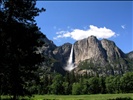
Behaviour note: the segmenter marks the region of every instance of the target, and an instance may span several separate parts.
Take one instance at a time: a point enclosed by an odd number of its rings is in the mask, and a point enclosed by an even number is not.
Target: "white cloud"
[[[106,28],[107,27],[100,28],[96,27],[98,26],[90,25],[88,29],[85,30],[84,28],[84,30],[80,29],[73,29],[71,32],[67,31],[62,31],[55,33],[59,36],[54,37],[54,39],[65,38],[73,38],[75,40],[80,40],[88,37],[92,35],[96,36],[98,39],[101,38],[109,38],[114,36],[115,37],[119,35],[117,34],[110,29]]]
[[[60,31],[55,33],[58,35],[59,34],[64,34],[68,32],[69,31]]]
[[[56,39],[61,38],[63,37],[61,35],[57,35],[59,36],[52,38],[56,40]]]
[[[125,29],[125,25],[121,25],[122,28]]]

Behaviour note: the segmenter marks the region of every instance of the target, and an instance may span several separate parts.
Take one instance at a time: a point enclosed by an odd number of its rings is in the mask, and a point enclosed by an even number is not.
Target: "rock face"
[[[75,63],[78,64],[78,63],[87,59],[92,59],[92,58],[96,61],[98,61],[100,59],[104,61],[105,61],[107,57],[105,53],[105,51],[102,46],[100,42],[101,41],[98,41],[96,37],[92,36],[91,37],[78,41],[75,43],[74,44],[74,49],[75,59]]]
[[[78,67],[80,68],[76,68],[81,71],[86,69],[86,72],[87,70],[89,74],[93,74],[92,73],[104,75],[105,73],[106,75],[113,74],[122,74],[129,70],[130,68],[130,67],[127,63],[126,57],[124,53],[117,47],[113,41],[110,41],[106,39],[100,40],[102,41],[96,40],[98,39],[94,36],[92,36],[87,38],[76,42],[74,45],[75,62]]]
[[[101,42],[102,46],[106,53],[106,56],[111,59],[114,60],[118,58],[120,58],[123,57],[121,58],[125,57],[125,54],[117,47],[113,41],[108,41],[110,40],[103,39]]]
[[[43,45],[43,46],[38,48],[38,51],[44,54],[45,55],[46,55],[50,57],[51,56],[52,58],[53,54],[52,56],[52,51],[56,48],[58,47],[53,43],[54,42],[50,40],[46,37],[44,38],[41,39],[46,43]]]
[[[102,60],[103,62],[108,60],[110,63],[110,59],[115,60],[117,58],[124,57],[125,54],[116,46],[114,42],[104,39],[100,41],[99,40],[98,41],[96,37],[92,36],[91,37],[78,41],[74,44],[75,61],[77,63],[81,61],[85,61],[84,60],[93,58],[95,61]]]
[[[132,59],[133,61],[133,51],[132,51],[127,54],[128,58]]]
[[[108,75],[112,74],[113,75],[118,74],[122,74],[133,69],[133,64],[131,60],[132,58],[133,60],[133,52],[132,52],[128,54],[123,53],[115,44],[114,42],[106,39],[100,40],[99,40],[94,36],[90,36],[90,37],[77,41],[73,44],[74,49],[73,54],[73,59],[74,63],[77,67],[73,70],[77,73],[83,74],[87,72],[88,74],[93,75]],[[61,72],[62,71],[63,73],[63,66],[64,67],[66,66],[71,50],[72,44],[68,43],[66,43],[63,45],[58,47],[51,41],[46,38],[46,39],[43,40],[48,44],[40,48],[40,51],[44,53],[43,54],[48,56],[49,57],[54,59],[55,61],[52,66],[53,66],[53,68],[60,72],[60,71],[58,70],[62,68]]]
[[[67,62],[67,61],[69,57],[72,45],[73,44],[67,43],[64,44],[64,45],[58,47],[53,51],[54,57],[54,58],[59,61],[62,65],[63,68]]]
[[[46,37],[41,39],[46,43],[41,47],[38,47],[38,52],[43,54],[45,58],[43,64],[42,62],[42,66],[40,68],[40,72],[42,75],[47,73],[56,72],[63,74],[65,73],[65,71],[62,67],[62,65],[61,60],[58,60],[56,56],[55,58],[55,54],[53,54],[53,51],[57,49],[58,47],[53,43],[54,42],[50,40]],[[60,55],[59,56],[60,58]]]

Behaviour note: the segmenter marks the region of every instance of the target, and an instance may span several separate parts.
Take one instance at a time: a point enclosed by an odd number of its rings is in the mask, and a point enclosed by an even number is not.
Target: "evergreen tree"
[[[125,73],[120,79],[120,81],[121,91],[124,93],[132,93],[133,91],[133,72],[129,72]]]
[[[63,94],[64,89],[63,88],[63,76],[59,74],[58,74],[54,77],[53,82],[51,86],[51,93],[54,94]]]
[[[120,86],[121,88],[120,80],[121,76],[115,76],[114,81],[113,79],[114,85],[115,93],[120,93],[121,91]]]
[[[100,93],[101,92],[100,85],[100,81],[98,77],[93,77],[88,80],[89,88],[89,93],[94,94]]]
[[[72,86],[72,94],[75,95],[80,95],[82,91],[82,87],[80,83],[73,83]]]
[[[82,89],[82,94],[88,94],[89,92],[89,84],[87,79],[85,79],[83,80]]]
[[[106,88],[105,81],[105,77],[101,76],[100,78],[99,76],[100,85],[100,89],[102,94],[106,93]]]
[[[115,85],[117,84],[114,84],[114,78],[116,77],[112,76],[108,76],[110,77],[107,77],[105,81],[106,83],[106,89],[108,93],[115,93]]]
[[[69,87],[69,83],[67,82],[63,82],[63,88],[62,92],[64,89],[64,94],[67,95],[71,94],[70,93],[69,91],[70,91]]]
[[[38,67],[37,64],[39,64],[44,60],[41,54],[40,53],[36,53],[38,47],[45,43],[40,39],[46,37],[41,33],[39,32],[39,28],[37,27],[34,18],[41,12],[45,10],[43,9],[39,9],[35,7],[36,1],[37,0],[0,0],[0,45],[3,49],[0,49],[0,81],[2,88],[1,87],[1,92],[6,94],[13,95],[13,99],[16,100],[19,96],[30,95],[29,91],[27,89],[28,82],[31,80],[35,80],[35,76],[34,71],[36,71]]]

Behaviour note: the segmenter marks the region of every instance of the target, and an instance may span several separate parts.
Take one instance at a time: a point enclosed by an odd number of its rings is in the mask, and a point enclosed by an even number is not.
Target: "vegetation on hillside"
[[[132,59],[126,58],[119,58],[118,60],[118,58],[114,60],[111,62],[111,64],[107,62],[104,66],[100,66],[100,64],[99,66],[100,60],[96,62],[92,62],[95,60],[91,59],[87,59],[83,61],[80,62],[78,66],[79,70],[79,71],[84,70],[88,70],[90,75],[98,75],[96,74],[104,76],[102,75],[121,75],[125,73],[125,72],[129,72],[133,71],[133,63]],[[129,67],[122,67],[122,65],[127,66]],[[114,65],[116,66],[111,66]]]
[[[111,76],[104,76],[106,77],[100,76],[90,76],[86,74],[82,76],[77,74],[73,74],[75,73],[73,72],[69,73],[66,73],[65,77],[60,74],[54,73],[56,74],[51,74],[47,75],[45,74],[43,78],[41,80],[39,84],[40,85],[34,85],[34,86],[29,88],[32,93],[35,94],[48,94],[65,95],[71,95],[69,94],[75,95],[92,94],[101,94],[112,93],[110,94],[119,93],[132,93],[133,91],[133,72],[129,72],[123,75]]]

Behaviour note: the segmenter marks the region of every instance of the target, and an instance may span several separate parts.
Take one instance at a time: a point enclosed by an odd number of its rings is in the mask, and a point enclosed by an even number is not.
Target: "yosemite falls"
[[[66,71],[70,71],[74,69],[75,67],[73,61],[73,45],[72,45],[70,54],[69,58],[67,62],[67,66],[64,68]]]

